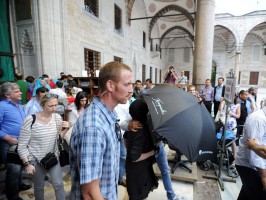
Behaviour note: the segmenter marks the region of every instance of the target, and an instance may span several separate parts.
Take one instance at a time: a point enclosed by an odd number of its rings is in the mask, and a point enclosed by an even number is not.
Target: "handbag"
[[[11,164],[21,165],[22,167],[23,163],[22,160],[21,160],[19,155],[17,151],[18,146],[16,145],[18,144],[10,146],[9,150],[8,148],[7,157],[7,163],[13,163]]]
[[[70,164],[69,159],[69,147],[67,141],[63,138],[61,136],[60,131],[58,134],[58,142],[59,158],[59,162],[61,167],[63,167]],[[57,128],[59,126],[56,124]],[[56,129],[59,130],[58,128]]]
[[[61,167],[63,167],[70,164],[69,159],[69,147],[66,140],[64,138],[63,139],[59,133],[58,145],[59,155],[59,162]]]
[[[41,159],[39,163],[41,163],[39,164],[47,170],[51,169],[54,166],[58,163],[58,161],[56,156],[54,152],[50,152],[48,153],[47,153],[45,157]]]

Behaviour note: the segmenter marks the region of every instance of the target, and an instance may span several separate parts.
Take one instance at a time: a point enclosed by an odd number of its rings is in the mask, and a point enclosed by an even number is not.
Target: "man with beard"
[[[252,111],[253,112],[257,110],[258,110],[257,105],[257,91],[258,89],[254,87],[250,87],[248,90],[249,96],[248,94],[248,98],[247,100],[251,103],[251,107]]]
[[[136,80],[135,85],[133,92],[133,96],[135,99],[139,99],[141,95],[141,89],[142,85],[140,80]]]
[[[74,200],[87,199],[101,199],[116,200],[118,196],[119,161],[120,157],[120,142],[122,139],[122,134],[118,123],[119,119],[113,110],[119,104],[123,104],[127,103],[129,96],[132,95],[133,90],[132,83],[132,73],[130,67],[124,64],[117,62],[108,63],[100,69],[99,78],[99,88],[100,92],[99,97],[94,97],[90,105],[78,119],[74,126],[70,142],[70,163],[72,186],[71,188],[70,199]]]

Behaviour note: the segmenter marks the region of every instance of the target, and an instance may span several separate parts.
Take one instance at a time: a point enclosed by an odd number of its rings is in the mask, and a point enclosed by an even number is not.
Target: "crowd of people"
[[[0,87],[0,159],[5,164],[6,172],[6,197],[10,200],[20,199],[18,191],[31,188],[23,183],[22,170],[31,175],[34,185],[34,191],[35,199],[44,199],[45,176],[48,174],[54,189],[56,200],[65,199],[65,194],[60,164],[57,163],[48,169],[43,166],[41,160],[50,152],[54,153],[57,158],[59,157],[57,142],[59,135],[66,138],[69,144],[71,184],[70,199],[107,199],[114,200],[118,198],[118,185],[126,186],[130,200],[138,200],[147,198],[150,192],[158,187],[158,181],[152,166],[156,162],[161,172],[162,180],[166,193],[167,199],[176,200],[181,198],[173,190],[167,158],[163,141],[153,142],[147,116],[148,108],[141,95],[147,93],[154,87],[151,79],[147,79],[143,85],[139,79],[132,83],[132,72],[130,67],[124,64],[116,62],[111,62],[101,67],[99,75],[99,94],[89,102],[88,95],[84,92],[77,89],[77,85],[72,75],[65,76],[63,72],[58,80],[52,80],[45,74],[36,80],[31,76],[27,77],[25,82],[20,75],[15,83],[5,82]],[[238,199],[252,199],[255,191],[259,199],[265,199],[266,179],[266,100],[261,102],[261,110],[257,104],[257,88],[250,87],[248,91],[242,90],[236,95],[232,103],[226,102],[224,97],[225,89],[224,80],[221,76],[216,87],[212,88],[210,79],[206,80],[205,85],[197,92],[195,86],[191,85],[182,89],[194,95],[206,108],[213,117],[219,119],[223,110],[229,110],[225,129],[231,132],[237,138],[241,138],[239,143],[232,143],[233,156],[237,159],[232,165],[237,167],[232,176],[237,177],[239,172],[243,185]],[[179,79],[171,65],[164,78],[166,84],[188,83],[188,79],[182,70]],[[17,150],[23,164],[23,166],[7,162],[7,152],[12,145],[17,145]],[[56,113],[60,99],[66,99],[71,110],[68,121],[64,121],[61,115]],[[73,94],[73,90],[79,92]]]

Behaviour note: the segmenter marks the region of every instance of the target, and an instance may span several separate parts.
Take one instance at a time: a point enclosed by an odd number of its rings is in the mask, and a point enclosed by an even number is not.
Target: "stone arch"
[[[194,19],[189,12],[185,9],[177,5],[169,5],[163,8],[155,14],[153,18],[151,19],[149,27],[149,39],[151,36],[151,32],[153,27],[157,21],[160,17],[161,16],[170,11],[175,11],[179,12],[183,14],[187,17],[191,24],[194,29]]]
[[[214,37],[222,41],[225,46],[227,45],[227,43],[225,39],[225,38],[220,35],[214,35]]]
[[[265,43],[264,39],[259,35],[253,32],[249,32],[246,36],[244,40],[244,42],[247,36],[251,36],[257,38],[263,45]]]
[[[226,47],[226,51],[229,52],[231,52],[236,49],[236,44],[238,44],[236,36],[232,30],[227,27],[223,25],[218,25],[218,24],[214,26],[216,27],[220,27],[228,31],[230,35],[226,36],[227,38],[223,35],[214,33],[216,38],[218,38],[222,40]]]
[[[188,34],[189,38],[193,41],[194,41],[194,37],[188,30],[183,27],[179,26],[175,26],[170,28],[164,32],[160,39],[159,46],[161,49],[161,44],[166,35],[172,31],[176,29],[179,29],[183,31]]]
[[[226,29],[227,30],[231,33],[235,40],[235,45],[237,46],[239,45],[241,41],[240,42],[240,38],[236,30],[232,27],[230,26],[232,25],[226,24],[215,24],[215,28],[217,26],[219,26]]]

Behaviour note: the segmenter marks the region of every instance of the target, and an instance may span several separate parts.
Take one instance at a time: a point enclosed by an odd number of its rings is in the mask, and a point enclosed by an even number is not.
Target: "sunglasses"
[[[116,121],[115,126],[115,130],[117,138],[119,142],[122,140],[122,134],[120,126]]]
[[[49,93],[47,94],[46,94],[42,97],[44,98],[53,99],[54,98],[58,98],[58,95]]]

